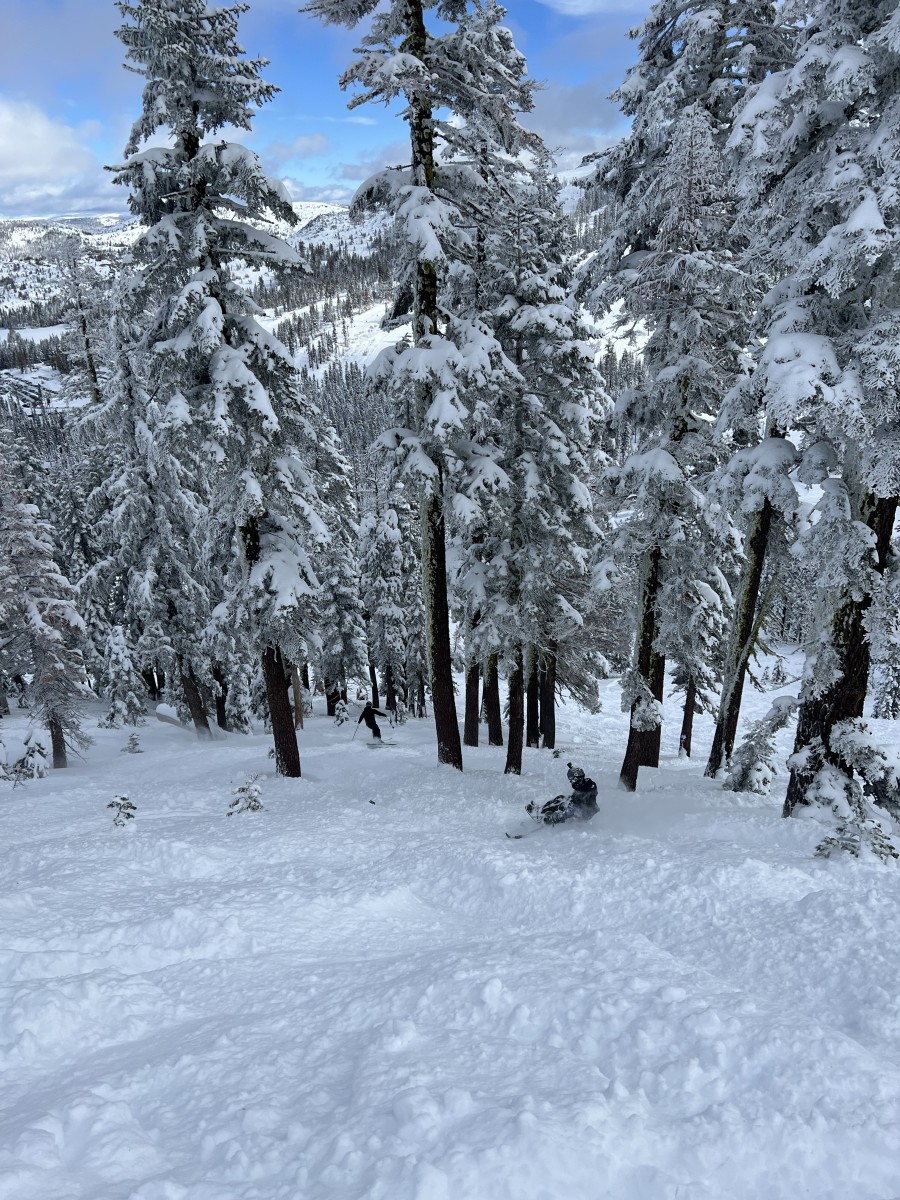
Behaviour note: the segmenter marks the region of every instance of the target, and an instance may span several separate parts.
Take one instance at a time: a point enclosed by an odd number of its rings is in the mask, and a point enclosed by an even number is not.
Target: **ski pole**
[[[357,722],[356,729],[355,727],[354,732],[351,738],[351,743],[355,738],[356,733],[358,730],[359,726],[359,722]]]

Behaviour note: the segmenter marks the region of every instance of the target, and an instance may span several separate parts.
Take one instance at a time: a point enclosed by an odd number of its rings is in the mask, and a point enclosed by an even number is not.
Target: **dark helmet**
[[[573,764],[567,762],[567,775],[570,781],[573,781],[577,779],[583,779],[585,775],[584,770],[580,767],[571,765]]]

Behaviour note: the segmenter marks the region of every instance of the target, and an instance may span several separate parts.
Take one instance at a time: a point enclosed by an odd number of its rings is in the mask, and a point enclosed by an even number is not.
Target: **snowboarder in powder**
[[[541,806],[534,802],[527,804],[526,811],[539,824],[556,825],[574,819],[590,820],[598,810],[597,799],[597,786],[594,781],[586,777],[583,769],[568,763],[567,775],[572,789],[570,796],[563,794],[555,797]]]
[[[374,739],[381,742],[381,730],[375,718],[378,716],[384,718],[386,714],[374,708],[368,701],[358,719],[357,726],[364,721],[371,732]]]

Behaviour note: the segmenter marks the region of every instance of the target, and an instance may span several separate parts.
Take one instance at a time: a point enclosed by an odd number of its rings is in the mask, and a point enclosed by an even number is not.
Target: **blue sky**
[[[122,68],[122,47],[112,32],[122,22],[112,0],[4,0],[3,38],[0,42],[0,214],[7,216],[123,211],[126,200],[101,167],[119,162],[130,125],[139,111],[141,79]],[[282,90],[259,114],[248,142],[262,156],[270,172],[285,179],[295,199],[348,200],[358,183],[384,162],[403,161],[404,124],[391,113],[371,104],[349,112],[336,79],[350,58],[357,34],[323,26],[296,11],[300,0],[254,0],[241,22],[241,40],[249,53],[270,59],[265,75]],[[650,7],[647,0],[511,0],[506,18],[528,60],[530,75],[546,83],[527,122],[557,151],[560,169],[574,167],[584,154],[606,144],[623,130],[622,117],[607,97],[634,59],[635,47],[626,35]]]

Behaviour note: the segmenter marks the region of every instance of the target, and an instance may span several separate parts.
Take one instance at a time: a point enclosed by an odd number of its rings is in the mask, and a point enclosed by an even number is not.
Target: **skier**
[[[531,801],[526,807],[526,812],[538,823],[550,825],[560,824],[573,819],[590,820],[598,810],[597,799],[597,786],[594,781],[586,777],[583,769],[567,762],[567,774],[572,790],[569,796],[563,794],[555,797],[541,806]]]
[[[364,721],[371,732],[374,739],[381,742],[381,732],[375,717],[380,715],[383,719],[387,714],[374,708],[370,702],[367,702],[358,719],[358,725]]]

